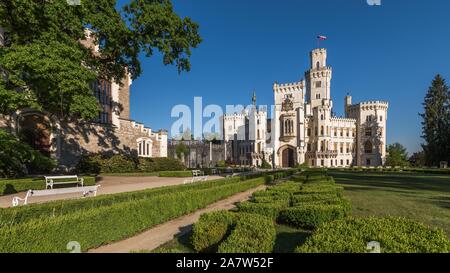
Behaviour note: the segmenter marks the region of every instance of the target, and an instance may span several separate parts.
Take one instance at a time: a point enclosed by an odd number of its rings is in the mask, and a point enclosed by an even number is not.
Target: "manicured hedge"
[[[232,226],[235,219],[235,213],[228,211],[219,211],[201,215],[201,216],[198,222],[194,224],[193,229],[192,235],[191,239],[194,250],[198,252],[216,252],[218,246],[230,232]]]
[[[192,177],[192,171],[160,171],[158,176],[161,177]]]
[[[242,202],[237,205],[239,212],[258,214],[263,215],[269,217],[274,220],[278,219],[279,212],[288,206],[289,206],[289,202],[287,202],[284,200],[274,200],[273,202],[267,203]]]
[[[106,173],[125,173],[146,172],[146,173],[162,171],[181,171],[186,169],[182,162],[177,159],[171,158],[138,158],[137,156],[125,155],[114,155],[92,154],[87,155],[83,155],[76,166],[76,172],[79,173],[91,174]]]
[[[156,225],[192,212],[224,198],[260,185],[264,183],[264,177],[251,180],[231,183],[204,189],[194,189],[182,192],[168,193],[148,198],[119,203],[111,206],[101,207],[79,211],[61,216],[36,219],[12,226],[3,226],[0,230],[0,252],[66,252],[66,244],[71,241],[76,241],[80,243],[83,251],[103,245],[110,242],[127,238]]]
[[[91,209],[99,207],[105,207],[136,200],[150,198],[169,193],[185,192],[191,190],[196,190],[207,189],[239,182],[242,178],[232,178],[230,179],[223,179],[213,180],[191,184],[164,187],[139,191],[96,196],[83,199],[65,200],[54,201],[41,204],[32,204],[25,206],[10,208],[0,208],[0,226],[19,224],[31,220],[39,218],[47,218],[50,216],[63,216],[78,211]]]
[[[270,218],[255,214],[238,213],[235,226],[230,235],[226,238],[224,242],[219,245],[218,253],[271,253],[275,244],[276,234],[274,223]]]
[[[364,253],[368,252],[367,245],[370,242],[375,241],[380,243],[380,249],[382,253],[450,253],[450,244],[444,232],[439,229],[434,229],[420,223],[402,218],[393,218],[395,217],[381,218],[368,217],[366,218],[348,218],[324,224],[316,230],[312,236],[308,238],[304,244],[296,249],[295,252],[302,253]]]
[[[341,204],[309,204],[293,207],[288,208],[280,212],[280,221],[299,228],[313,229],[324,223],[345,217],[348,213],[347,207]]]
[[[18,192],[27,191],[31,189],[38,190],[45,189],[45,179],[41,178],[24,178],[20,179],[0,179],[0,196],[2,195],[13,194]],[[95,185],[95,177],[84,177],[84,185]]]

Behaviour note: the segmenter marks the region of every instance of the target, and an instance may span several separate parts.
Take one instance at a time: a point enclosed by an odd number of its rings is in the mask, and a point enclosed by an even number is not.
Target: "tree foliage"
[[[399,143],[393,143],[395,144],[388,145],[387,149],[388,155],[386,161],[386,165],[394,167],[397,166],[403,167],[409,165],[408,159],[408,155],[407,150],[404,146]]]
[[[55,162],[51,159],[34,150],[28,145],[19,141],[17,138],[8,133],[3,130],[0,130],[0,177],[16,177],[24,175],[30,172],[50,172],[55,166]]]
[[[198,31],[198,25],[189,18],[180,18],[174,11],[170,0],[132,0],[120,9],[116,9],[116,0],[82,1],[81,5],[68,5],[66,0],[43,1],[31,0],[0,1],[0,24],[6,32],[6,42],[4,47],[0,47],[0,71],[5,77],[0,82],[0,113],[8,114],[13,110],[24,107],[32,107],[65,118],[79,118],[90,120],[97,116],[99,107],[90,85],[96,78],[119,82],[129,73],[134,80],[142,73],[141,64],[138,57],[143,52],[148,57],[152,56],[156,50],[162,53],[164,65],[172,64],[177,66],[179,72],[190,70],[191,49],[197,47],[201,41]],[[86,46],[86,28],[92,29],[92,37],[99,50],[98,54]]]
[[[450,161],[450,94],[449,89],[444,79],[438,74],[433,81],[425,97],[423,105],[424,107],[424,113],[420,114],[423,119],[422,123],[423,137],[425,140],[425,144],[423,144],[423,149],[425,153],[426,164],[430,166],[438,166],[440,161]]]

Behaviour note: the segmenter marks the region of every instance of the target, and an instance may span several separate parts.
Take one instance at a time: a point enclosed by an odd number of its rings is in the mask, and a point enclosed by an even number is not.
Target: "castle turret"
[[[331,101],[330,88],[332,76],[332,71],[331,67],[326,67],[327,57],[327,50],[323,48],[319,49],[314,49],[310,54],[310,69],[305,73],[306,85],[307,92],[306,90],[307,100],[309,104],[310,102],[312,108],[323,105],[324,103],[328,103],[329,99]]]

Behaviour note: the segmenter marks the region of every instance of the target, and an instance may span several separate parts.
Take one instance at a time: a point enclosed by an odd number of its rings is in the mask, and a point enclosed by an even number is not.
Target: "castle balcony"
[[[338,153],[339,152],[330,150],[328,151],[315,151],[307,152],[306,155],[309,158],[321,158],[325,159],[330,158],[337,158]]]

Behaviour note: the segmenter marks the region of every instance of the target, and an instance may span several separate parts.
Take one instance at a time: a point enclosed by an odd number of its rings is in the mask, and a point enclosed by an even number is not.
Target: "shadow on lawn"
[[[354,185],[370,187],[385,188],[408,190],[414,191],[417,190],[424,190],[442,192],[450,192],[450,176],[446,177],[444,176],[417,174],[418,175],[410,174],[405,174],[401,173],[397,174],[387,174],[365,173],[335,172],[329,172],[330,175],[334,177],[335,181],[340,184],[347,185]]]

